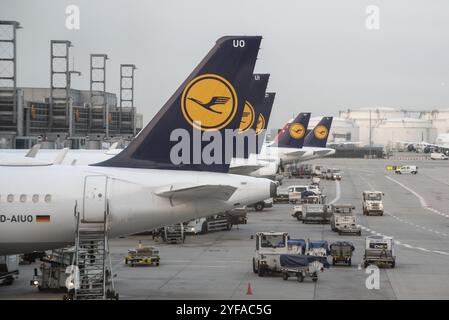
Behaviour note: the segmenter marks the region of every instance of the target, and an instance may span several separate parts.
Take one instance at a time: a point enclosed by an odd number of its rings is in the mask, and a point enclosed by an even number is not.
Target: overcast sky
[[[84,74],[73,80],[72,88],[89,89],[89,53],[107,53],[110,58],[107,65],[107,91],[119,92],[119,64],[134,63],[139,68],[136,72],[135,103],[147,123],[213,45],[216,39],[224,35],[260,35],[264,36],[255,72],[272,73],[268,90],[278,92],[269,127],[279,127],[294,113],[310,111],[315,115],[337,115],[339,110],[358,107],[391,107],[417,109],[449,108],[449,0],[424,1],[420,0],[311,0],[307,1],[239,0],[156,0],[152,1],[134,0],[88,0],[84,1],[42,0],[0,0],[0,20],[18,20],[24,28],[18,32],[18,86],[48,87],[50,82],[49,59],[49,40],[54,39],[72,41],[71,55],[75,58],[75,68]],[[68,30],[65,25],[66,5],[77,4],[80,10],[80,30]],[[369,5],[379,6],[380,30],[369,30],[366,26],[367,15],[366,10]]]

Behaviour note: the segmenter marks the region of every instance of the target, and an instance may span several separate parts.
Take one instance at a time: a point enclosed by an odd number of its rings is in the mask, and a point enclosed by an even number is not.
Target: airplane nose
[[[270,185],[270,198],[275,197],[277,194],[277,184],[275,182],[271,182]]]

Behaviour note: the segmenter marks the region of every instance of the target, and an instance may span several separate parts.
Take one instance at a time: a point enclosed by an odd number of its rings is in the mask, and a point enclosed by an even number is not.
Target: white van
[[[302,197],[302,192],[307,191],[309,191],[309,186],[307,185],[294,185],[296,186],[292,186],[288,187],[288,191],[289,201],[291,203],[295,203],[300,201]]]
[[[405,173],[416,174],[418,173],[418,167],[413,165],[408,165],[404,166],[398,166],[395,171],[396,174],[401,174]]]
[[[444,155],[446,154],[440,153],[438,153],[434,152],[436,153],[431,153],[430,158],[433,160],[448,160],[448,156]]]

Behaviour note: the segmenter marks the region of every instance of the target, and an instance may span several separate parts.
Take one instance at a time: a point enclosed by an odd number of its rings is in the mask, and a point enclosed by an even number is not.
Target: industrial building
[[[90,54],[90,90],[78,90],[71,87],[71,77],[81,73],[69,68],[70,50],[72,43],[67,40],[51,40],[49,56],[50,62],[50,83],[48,88],[27,88],[19,87],[17,83],[17,69],[19,65],[17,59],[17,31],[21,28],[20,23],[13,21],[0,21],[0,148],[29,148],[37,142],[41,143],[42,148],[58,149],[62,147],[96,149],[118,140],[125,142],[131,140],[143,126],[142,114],[137,114],[134,104],[134,74],[136,67],[132,64],[120,64],[120,94],[118,99],[115,93],[107,92],[106,85],[107,54]]]
[[[438,143],[437,137],[449,132],[449,109],[421,111],[387,108],[368,108],[350,109],[339,112],[339,117],[355,124],[359,129],[358,139],[352,139],[352,141],[360,141],[362,145],[382,145],[388,148],[394,148],[396,144],[403,142],[421,142]]]

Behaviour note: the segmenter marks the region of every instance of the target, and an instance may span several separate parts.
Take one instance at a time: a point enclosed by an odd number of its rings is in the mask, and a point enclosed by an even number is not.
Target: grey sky
[[[54,39],[71,40],[74,46],[71,50],[76,68],[84,74],[73,81],[73,88],[89,89],[89,53],[107,53],[109,57],[107,75],[107,90],[118,93],[119,83],[119,65],[124,62],[137,64],[135,98],[139,112],[143,113],[145,122],[151,118],[213,45],[216,39],[226,34],[263,35],[263,40],[256,71],[272,73],[268,90],[278,92],[269,127],[280,127],[292,114],[309,110],[315,115],[327,114],[336,115],[338,110],[354,107],[382,106],[419,109],[449,108],[449,2],[445,0],[424,1],[420,0],[311,0],[307,1],[239,0],[213,1],[209,0],[169,1],[117,0],[73,1],[51,0],[0,0],[0,20],[18,20],[24,28],[18,33],[18,86],[49,86],[49,40]],[[81,28],[76,32],[65,28],[65,7],[70,4],[78,5],[81,12]],[[370,31],[365,26],[367,5],[377,5],[380,9],[380,30]]]

